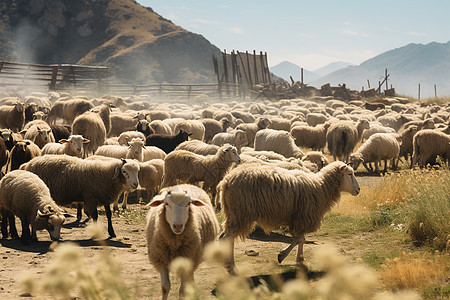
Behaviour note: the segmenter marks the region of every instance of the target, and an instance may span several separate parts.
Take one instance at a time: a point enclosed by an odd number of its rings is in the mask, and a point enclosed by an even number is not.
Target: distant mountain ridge
[[[430,97],[434,97],[434,86],[436,83],[437,91],[437,96],[446,96],[450,95],[450,41],[446,43],[433,42],[428,44],[409,44],[403,47],[388,51],[363,62],[358,66],[350,66],[336,71],[318,79],[309,84],[319,87],[327,82],[333,85],[345,83],[349,88],[357,90],[368,89],[368,79],[372,88],[377,88],[380,80],[384,77],[385,69],[387,69],[389,76],[388,87],[394,87],[398,94],[417,97],[418,95],[418,85],[421,84],[421,98]]]

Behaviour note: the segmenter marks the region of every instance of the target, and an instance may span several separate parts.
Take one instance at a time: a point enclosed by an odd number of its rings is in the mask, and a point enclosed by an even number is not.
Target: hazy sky
[[[257,1],[235,0],[220,1],[214,0],[136,0],[143,6],[150,7],[165,18],[188,30],[202,35],[221,50],[262,51],[268,53],[269,66],[273,66],[285,60],[292,62],[309,70],[314,70],[335,61],[342,61],[358,64],[383,52],[404,46],[410,43],[419,43],[426,44],[434,41],[444,43],[450,41],[450,0],[370,0],[308,0],[271,1],[261,0]]]

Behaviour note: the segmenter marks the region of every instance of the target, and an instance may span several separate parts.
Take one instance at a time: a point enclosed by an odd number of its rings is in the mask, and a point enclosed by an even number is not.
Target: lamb
[[[217,220],[208,195],[200,188],[190,185],[178,185],[161,190],[160,194],[154,197],[152,201],[149,205],[150,209],[147,215],[146,234],[149,261],[161,274],[162,299],[167,299],[170,289],[170,282],[168,266],[176,257],[185,257],[191,260],[193,264],[192,273],[188,275],[188,280],[194,280],[194,272],[201,262],[205,245],[216,240],[219,230],[219,225]],[[181,285],[179,291],[181,297],[185,287],[185,278],[181,278]]]
[[[204,156],[183,150],[178,150],[166,156],[164,167],[164,174],[162,186],[166,187],[177,184],[177,182],[194,184],[203,181],[203,189],[212,194],[212,198],[214,203],[216,191],[216,187],[220,180],[221,180],[231,167],[233,163],[240,164],[240,158],[235,147],[226,143],[225,145],[221,146],[215,155],[208,156]]]
[[[89,140],[80,135],[70,135],[68,139],[63,139],[59,140],[59,143],[47,143],[42,149],[42,155],[49,154],[60,154],[60,155],[64,154],[81,158],[82,157],[83,143],[88,143]]]
[[[128,143],[134,138],[139,138],[144,141],[145,140],[145,136],[142,132],[136,131],[125,131],[127,132],[123,132],[119,135],[118,142],[119,144],[123,146],[128,146]]]
[[[145,143],[146,146],[155,146],[161,149],[167,154],[173,151],[177,146],[183,142],[188,140],[189,136],[191,136],[191,133],[188,133],[184,131],[180,130],[177,135],[170,135],[154,134],[147,137]]]
[[[351,122],[343,121],[339,121],[331,125],[327,133],[327,138],[328,148],[333,157],[335,161],[337,156],[338,160],[343,160],[348,163],[349,156],[360,139],[364,129],[368,129],[370,126],[368,121],[364,119],[361,119],[357,126],[353,125]]]
[[[162,183],[162,179],[164,174],[164,160],[160,159],[151,159],[153,160],[146,161],[139,164],[140,168],[138,176],[141,187],[145,189],[147,194],[147,199],[149,199],[155,195],[160,188]]]
[[[227,143],[235,146],[239,154],[240,152],[242,147],[248,144],[247,137],[246,133],[242,130],[237,129],[231,132],[223,132],[216,134],[213,138],[211,142],[214,145],[220,146]]]
[[[24,125],[25,117],[25,111],[23,103],[19,102],[14,105],[0,105],[0,128],[9,128],[13,132],[19,132]]]
[[[74,202],[83,202],[86,214],[91,217],[96,222],[98,218],[97,206],[103,205],[105,210],[108,221],[108,232],[111,238],[116,236],[112,225],[110,204],[112,204],[125,190],[137,188],[139,183],[138,178],[139,165],[136,161],[128,159],[123,160],[113,159],[108,161],[94,160],[87,160],[65,155],[48,155],[44,156],[36,157],[27,163],[21,166],[21,169],[33,172],[41,178],[47,185],[55,202],[60,205],[68,205]]]
[[[355,170],[359,167],[360,163],[362,163],[369,173],[370,172],[374,171],[366,165],[368,163],[375,162],[375,172],[379,174],[379,162],[383,160],[385,161],[384,174],[387,170],[387,161],[392,159],[392,167],[395,171],[396,167],[395,159],[396,161],[399,155],[400,147],[400,143],[397,141],[396,134],[386,133],[376,133],[371,136],[356,152],[350,155],[350,160]]]
[[[412,166],[413,145],[413,139],[414,135],[418,132],[418,127],[415,125],[410,126],[401,132],[400,137],[402,142],[401,143],[400,148],[399,157],[403,157],[407,162],[410,156],[411,158],[411,168]]]
[[[253,146],[254,142],[254,138],[256,134],[259,130],[266,129],[270,124],[271,126],[272,122],[270,119],[263,117],[265,118],[257,118],[254,123],[249,123],[241,124],[236,127],[236,129],[242,130],[246,133],[248,144],[245,146]]]
[[[325,147],[326,143],[326,136],[328,129],[331,125],[328,121],[327,123],[319,125],[315,127],[307,126],[298,126],[294,127],[290,130],[290,134],[294,137],[296,145],[300,147],[307,147],[313,150],[318,150],[322,151]]]
[[[180,130],[191,133],[191,137],[189,138],[202,141],[204,140],[205,132],[205,127],[201,121],[199,120],[182,120],[184,121],[177,122],[175,126],[174,127],[173,132],[177,132]]]
[[[273,151],[282,155],[288,158],[290,157],[301,158],[305,155],[295,144],[295,140],[289,132],[270,129],[264,129],[257,132],[255,136],[254,145],[254,150],[258,151],[262,150],[266,150]]]
[[[216,145],[214,145],[208,144],[198,140],[193,140],[191,141],[186,141],[178,145],[175,150],[185,150],[198,154],[205,156],[208,155],[212,155],[216,154],[220,147]]]
[[[101,117],[96,112],[87,111],[81,115],[77,116],[73,122],[72,127],[72,133],[76,135],[81,135],[86,138],[90,140],[90,142],[84,145],[83,156],[86,157],[93,154],[97,149],[99,147],[105,143],[107,135],[107,132],[103,121]]]
[[[269,166],[254,166],[244,165],[236,168],[229,172],[219,184],[218,189],[219,197],[222,204],[225,219],[220,240],[227,240],[231,241],[232,256],[226,265],[229,272],[234,274],[235,270],[234,251],[234,241],[237,236],[245,239],[252,230],[255,223],[267,233],[279,226],[286,226],[293,237],[292,243],[278,254],[278,262],[282,262],[294,247],[298,244],[298,251],[296,259],[297,263],[303,263],[303,245],[305,241],[305,234],[316,231],[319,227],[324,214],[330,210],[333,204],[339,201],[341,192],[345,191],[355,196],[359,194],[360,188],[352,167],[348,166],[342,162],[338,161],[330,164],[317,173],[308,173],[298,170],[290,170]]]
[[[124,146],[110,145],[102,145],[96,150],[95,155],[99,155],[109,157],[120,159],[121,158],[135,159],[140,162],[144,161],[144,152],[143,154],[144,142],[139,138],[134,138],[128,143],[128,147]]]
[[[442,157],[444,161],[448,165],[450,157],[450,136],[442,132],[435,130],[430,129],[426,129],[418,132],[414,135],[413,142],[413,149],[412,166],[416,166],[416,163],[421,167],[425,166],[428,162],[434,163],[438,155]]]
[[[52,131],[49,125],[44,126],[42,125],[33,125],[29,128],[28,128],[24,136],[24,139],[30,140],[34,142],[36,145],[42,149],[47,143],[54,143],[55,141]]]
[[[5,175],[0,182],[0,209],[2,213],[2,224],[1,231],[4,239],[8,237],[8,233],[7,226],[9,221],[10,231],[13,238],[19,238],[15,224],[15,215],[20,218],[22,225],[22,234],[21,239],[23,243],[28,243],[30,239],[34,242],[37,242],[37,238],[36,231],[45,229],[49,232],[51,240],[55,241],[60,239],[60,232],[65,219],[63,212],[52,199],[49,189],[41,179],[36,175],[30,172],[21,170],[15,170]],[[31,224],[31,234],[29,227]]]
[[[328,159],[324,156],[322,152],[318,151],[311,151],[306,153],[305,157],[302,158],[302,162],[304,162],[308,161],[316,165],[319,171],[330,163]]]
[[[33,142],[29,140],[21,140],[16,142],[10,153],[10,163],[9,168],[11,171],[19,169],[22,164],[27,162],[34,158],[34,157],[41,156],[41,149]]]

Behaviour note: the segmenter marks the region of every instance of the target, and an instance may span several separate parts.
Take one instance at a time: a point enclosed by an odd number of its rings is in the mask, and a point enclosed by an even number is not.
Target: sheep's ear
[[[190,202],[192,204],[196,206],[203,206],[207,205],[206,203],[199,199],[193,198],[192,198]]]
[[[59,140],[59,144],[60,142],[61,144],[69,142],[70,141],[66,139],[63,139]]]
[[[89,139],[85,139],[85,137],[82,141],[82,143],[88,143],[91,141]]]
[[[121,166],[116,166],[113,177],[111,178],[113,179],[117,179],[120,173],[120,170]]]
[[[345,164],[343,165],[338,169],[341,171],[342,172],[346,170],[348,166]]]
[[[45,214],[39,210],[38,209],[37,216],[40,218],[49,218],[50,215],[49,214]]]
[[[153,199],[148,205],[150,207],[156,207],[164,203],[164,201],[165,197],[162,195],[156,195]]]

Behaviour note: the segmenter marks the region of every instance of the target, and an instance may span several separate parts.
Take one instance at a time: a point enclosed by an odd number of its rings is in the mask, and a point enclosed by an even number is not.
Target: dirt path
[[[106,241],[111,254],[122,270],[121,276],[129,286],[138,286],[137,290],[132,293],[140,298],[160,299],[160,283],[159,274],[152,267],[148,261],[146,254],[145,234],[143,217],[148,209],[142,204],[130,204],[128,216],[120,215],[113,216],[113,223],[117,238]],[[49,250],[51,243],[47,232],[39,231],[38,236],[39,242],[31,245],[22,245],[19,240],[0,240],[0,299],[23,299],[18,279],[25,274],[30,273],[40,278],[46,267],[54,260],[55,253]],[[276,262],[277,252],[288,243],[290,238],[279,234],[275,234],[268,238],[258,234],[244,242],[237,242],[235,251],[237,264],[243,268],[247,262],[250,269],[249,275],[254,275],[269,271],[276,273],[285,271],[286,267],[293,266],[295,262],[295,251],[288,256],[281,266]],[[89,264],[96,264],[103,247],[91,239],[90,233],[86,229],[73,223],[74,218],[69,218],[61,233],[63,238],[62,243],[69,242],[77,243],[81,248],[85,258]],[[214,275],[221,266],[203,262],[195,274],[195,278],[204,299],[215,299],[210,292],[214,287],[216,279]],[[358,177],[362,188],[375,184],[380,177]],[[178,294],[179,283],[177,278],[171,275],[172,286],[170,296],[174,296]],[[106,235],[106,217],[102,213],[99,218],[99,224],[103,227]],[[245,250],[252,250],[259,252],[260,256],[245,256]],[[75,209],[67,209],[69,213],[76,214]],[[21,233],[20,224],[16,225]],[[312,246],[306,245],[305,251]],[[261,240],[271,240],[265,243]],[[33,299],[40,299],[38,296]]]

